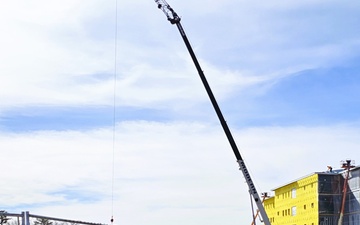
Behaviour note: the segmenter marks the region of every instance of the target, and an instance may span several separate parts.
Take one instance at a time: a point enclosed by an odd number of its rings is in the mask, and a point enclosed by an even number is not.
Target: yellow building
[[[343,181],[342,171],[341,173],[333,172],[322,172],[320,173],[314,173],[274,189],[274,196],[269,198],[264,201],[264,206],[272,225],[338,225],[338,221],[341,204]],[[344,219],[343,225],[360,225],[360,221],[350,223],[349,215],[353,213],[352,211],[348,209]],[[352,186],[360,186],[360,182]],[[348,193],[352,192],[351,187]],[[351,199],[350,194],[347,199]],[[357,215],[360,214],[358,210]]]

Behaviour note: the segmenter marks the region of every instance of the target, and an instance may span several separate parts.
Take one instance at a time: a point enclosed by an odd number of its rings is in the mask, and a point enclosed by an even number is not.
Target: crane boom
[[[170,6],[165,0],[155,0],[158,6],[158,8],[162,10],[171,24],[176,24],[186,46],[193,61],[211,102],[226,135],[234,153],[236,158],[239,165],[239,168],[242,172],[249,188],[249,191],[252,196],[263,219],[265,225],[270,225],[269,219],[263,206],[259,195],[254,184],[250,175],[243,159],[238,149],[233,137],[227,124],[219,107],[210,87],[204,74],[193,50],[182,26],[180,22],[181,19],[178,15]]]

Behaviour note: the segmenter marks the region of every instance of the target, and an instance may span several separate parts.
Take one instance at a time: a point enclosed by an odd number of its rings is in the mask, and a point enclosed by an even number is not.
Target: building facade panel
[[[270,219],[271,225],[338,225],[342,206],[342,202],[346,172],[345,170],[338,170],[335,172],[325,172],[315,173],[282,186],[274,189],[274,196],[264,201],[265,209]],[[350,170],[349,179],[346,183],[346,197],[344,205],[344,215],[342,225],[360,225],[360,167],[356,167]]]

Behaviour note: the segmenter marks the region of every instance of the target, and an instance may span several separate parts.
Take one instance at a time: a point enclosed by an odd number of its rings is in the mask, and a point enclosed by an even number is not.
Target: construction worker
[[[333,168],[329,165],[326,167],[328,168],[327,172],[332,173],[333,171],[332,172]]]

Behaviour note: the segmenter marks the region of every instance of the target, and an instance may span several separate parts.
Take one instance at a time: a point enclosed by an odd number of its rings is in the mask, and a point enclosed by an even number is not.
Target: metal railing
[[[75,225],[73,224],[94,225],[106,225],[106,224],[90,222],[81,221],[77,220],[74,220],[59,218],[44,216],[39,215],[31,214],[27,211],[19,213],[9,213],[5,211],[0,211],[1,225],[5,225],[9,224],[14,225],[31,225],[35,224],[40,225],[47,225],[54,224],[51,222],[58,222],[62,224],[63,225],[68,224]],[[31,218],[35,219],[39,219],[48,222],[48,224],[42,224],[41,221],[32,221]],[[17,218],[15,222],[11,223],[10,222],[13,218]]]

